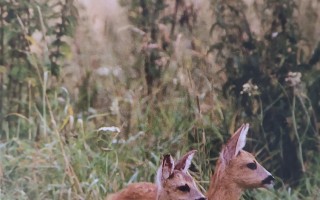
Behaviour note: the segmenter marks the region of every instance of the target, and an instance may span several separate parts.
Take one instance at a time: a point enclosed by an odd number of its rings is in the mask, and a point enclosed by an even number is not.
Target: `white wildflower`
[[[274,32],[271,34],[272,38],[273,38],[277,37],[279,33],[278,32]]]
[[[302,74],[299,72],[289,72],[286,78],[285,79],[285,80],[288,84],[289,86],[294,87],[300,84],[301,82],[301,78]]]
[[[258,86],[252,83],[250,79],[249,81],[242,86],[243,88],[241,92],[239,93],[242,94],[248,94],[250,96],[254,95],[258,95],[258,93],[259,95]]]
[[[98,130],[98,132],[103,131],[107,131],[120,133],[120,129],[118,127],[112,126],[110,127],[100,127]]]

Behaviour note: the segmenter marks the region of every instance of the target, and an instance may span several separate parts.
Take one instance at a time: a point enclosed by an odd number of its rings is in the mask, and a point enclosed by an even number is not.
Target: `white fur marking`
[[[266,184],[263,186],[267,189],[273,189],[273,186],[275,185],[271,184]]]
[[[243,128],[241,130],[240,136],[239,136],[236,147],[235,156],[239,153],[239,151],[243,149],[246,143],[246,137],[248,132],[249,126],[248,122],[247,124],[245,124]]]
[[[155,183],[156,183],[157,187],[161,189],[162,187],[162,183],[161,185],[162,181],[161,182],[162,178],[162,167],[163,166],[159,167],[157,171]]]
[[[192,154],[188,155],[188,156],[185,162],[184,169],[183,168],[182,172],[186,173],[188,170],[191,164],[194,154],[193,152]]]

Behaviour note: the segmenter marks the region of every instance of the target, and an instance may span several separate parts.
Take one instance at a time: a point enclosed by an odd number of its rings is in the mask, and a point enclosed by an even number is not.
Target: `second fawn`
[[[269,172],[257,162],[254,156],[248,152],[243,150],[246,142],[246,136],[249,128],[249,124],[243,124],[234,134],[223,148],[221,152],[216,166],[214,175],[212,176],[209,188],[207,192],[207,196],[208,200],[240,200],[242,193],[245,189],[254,188],[265,187],[267,188],[272,187],[274,179],[270,172]]]
[[[156,179],[156,184],[144,182],[137,183],[131,184],[126,188],[119,192],[107,197],[107,200],[173,200],[206,200],[205,196],[199,191],[193,178],[188,172],[193,156],[196,151],[194,150],[184,155],[180,160],[175,163],[171,155],[165,155],[163,159],[160,167],[157,172]]]

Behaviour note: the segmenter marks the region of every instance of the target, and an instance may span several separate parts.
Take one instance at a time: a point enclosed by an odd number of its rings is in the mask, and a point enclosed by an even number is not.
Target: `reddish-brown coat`
[[[262,181],[269,177],[269,176],[273,178],[270,173],[261,166],[256,160],[254,156],[250,153],[242,150],[245,144],[246,135],[248,131],[249,125],[245,124],[240,127],[223,148],[216,166],[215,171],[211,179],[209,188],[207,192],[208,200],[240,200],[242,193],[245,189],[252,188],[266,187],[273,184],[271,180],[269,184],[263,184]],[[255,166],[252,170],[248,165],[248,164]]]
[[[109,195],[106,200],[167,200],[205,200],[205,196],[200,192],[194,180],[191,175],[187,171],[190,166],[195,151],[191,151],[185,154],[176,164],[170,155],[165,155],[163,159],[162,164],[157,172],[156,184],[149,183],[145,182],[135,183],[130,185],[126,188],[117,193]]]
[[[127,187],[117,193],[108,196],[106,200],[155,200],[156,198],[157,192],[157,188],[155,184],[147,182],[138,182],[140,183],[135,183],[131,184]]]

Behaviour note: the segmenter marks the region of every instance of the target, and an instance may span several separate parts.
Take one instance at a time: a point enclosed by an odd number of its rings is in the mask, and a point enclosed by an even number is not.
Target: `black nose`
[[[198,200],[205,200],[207,199],[203,197],[201,198],[195,199]]]
[[[273,176],[271,175],[270,175],[262,181],[262,184],[273,184],[271,183],[275,180]]]

